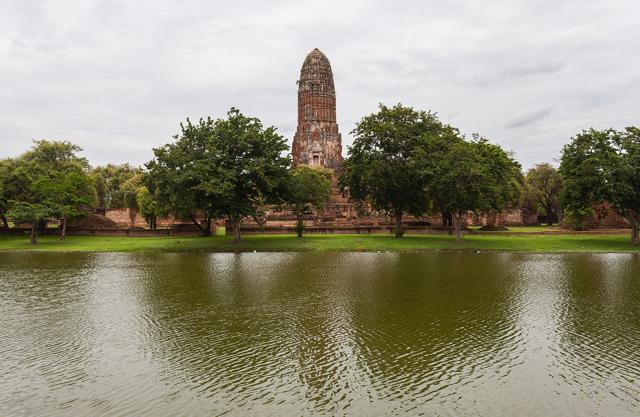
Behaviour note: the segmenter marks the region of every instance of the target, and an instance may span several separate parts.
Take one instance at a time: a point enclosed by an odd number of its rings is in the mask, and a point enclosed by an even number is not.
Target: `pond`
[[[319,415],[558,416],[640,416],[640,254],[376,253],[310,252],[306,253],[0,253],[0,416],[191,416],[240,415],[281,416]]]

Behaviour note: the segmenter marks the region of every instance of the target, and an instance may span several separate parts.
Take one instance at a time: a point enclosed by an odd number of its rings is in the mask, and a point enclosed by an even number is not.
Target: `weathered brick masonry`
[[[294,166],[302,164],[338,170],[343,162],[341,137],[336,120],[336,96],[332,70],[329,59],[317,48],[308,54],[302,66],[298,83],[298,125],[293,141],[292,152]]]

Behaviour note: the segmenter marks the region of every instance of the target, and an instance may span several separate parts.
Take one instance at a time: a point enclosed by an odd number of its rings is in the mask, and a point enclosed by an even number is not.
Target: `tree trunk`
[[[304,225],[303,215],[301,214],[300,213],[297,217],[297,223],[296,227],[297,235],[298,238],[302,238],[303,237]]]
[[[131,208],[129,208],[129,219],[130,227],[135,227],[135,223],[137,211],[135,209]]]
[[[563,210],[560,204],[556,204],[555,208],[557,216],[558,225],[560,225],[561,226],[563,222]]]
[[[62,228],[60,238],[60,240],[64,240],[66,235],[67,222],[67,218],[63,216],[62,221]]]
[[[546,212],[546,216],[547,224],[548,226],[552,226],[553,222],[553,210],[551,205],[550,205],[545,208]]]
[[[240,219],[233,221],[234,235],[234,242],[235,244],[239,244],[241,242],[240,225],[241,222]]]
[[[34,219],[32,222],[31,226],[30,237],[30,242],[32,245],[36,245],[37,243],[37,232],[36,234],[37,228],[37,224],[38,222]]]
[[[42,219],[38,222],[38,226],[37,230],[39,230],[41,234],[46,235],[47,233],[47,221],[44,219]]]
[[[395,226],[394,231],[396,239],[397,238],[402,238],[404,233],[403,229],[402,228],[402,211],[400,210],[395,213]]]
[[[640,243],[640,220],[639,216],[635,216],[633,213],[629,216],[629,220],[631,224],[632,228],[632,232],[631,241],[632,245],[639,245]]]
[[[8,233],[9,231],[9,227],[7,218],[4,212],[4,210],[0,209],[0,217],[2,221],[4,230]]]
[[[442,225],[445,227],[451,227],[452,225],[452,215],[451,213],[446,211],[442,211],[441,213],[442,221]]]
[[[462,216],[457,214],[453,214],[452,217],[453,224],[455,232],[456,239],[456,243],[463,243],[461,230],[462,222]]]
[[[195,218],[192,214],[189,214],[189,216],[190,220],[194,223],[199,230],[202,237],[203,236],[209,236],[211,235],[211,231],[207,229],[204,228]]]

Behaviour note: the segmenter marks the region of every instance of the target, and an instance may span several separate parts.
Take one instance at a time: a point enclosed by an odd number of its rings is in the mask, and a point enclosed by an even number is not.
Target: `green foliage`
[[[490,174],[488,177],[487,192],[484,196],[488,208],[481,211],[486,214],[495,214],[509,208],[520,207],[522,201],[524,186],[524,179],[521,166],[510,154],[505,151],[498,145],[490,143],[484,138],[474,134],[474,143],[479,149],[481,160]]]
[[[562,176],[558,170],[550,164],[546,163],[542,163],[536,165],[528,171],[526,176],[527,190],[527,197],[533,206],[542,208],[547,216],[547,223],[551,224],[554,212],[559,217],[560,194],[563,187],[563,180]]]
[[[468,212],[483,213],[497,213],[517,203],[521,192],[521,179],[520,166],[504,151],[499,146],[488,143],[485,139],[475,136],[473,141],[459,140],[433,154],[429,164],[431,175],[428,190],[435,200],[435,205],[442,210],[452,214],[457,239],[461,241],[461,228],[464,218]]]
[[[53,208],[49,205],[44,203],[34,202],[18,201],[12,200],[11,209],[9,213],[16,224],[21,223],[30,223],[34,232],[36,226],[40,221],[49,219],[54,213]]]
[[[16,174],[17,159],[0,159],[0,215],[4,228],[8,229],[7,213],[10,208],[10,201],[16,199],[20,189],[24,188]]]
[[[571,143],[564,146],[561,159],[560,171],[565,181],[565,186],[561,194],[563,206],[569,211],[588,208],[593,204],[610,200],[612,188],[610,184],[612,179],[612,170],[618,159],[613,145],[617,132],[612,129],[601,131],[591,129],[582,132],[573,138]]]
[[[315,210],[322,208],[326,203],[330,195],[331,189],[331,172],[302,165],[294,169],[290,173],[286,200],[291,206],[298,219],[296,227],[298,236],[301,237],[304,230],[304,222],[302,217],[306,214],[310,214]]]
[[[202,119],[194,125],[189,119],[181,126],[182,134],[174,136],[175,142],[154,149],[155,159],[147,163],[150,189],[154,190],[160,204],[178,215],[189,215],[195,222],[194,213],[203,213],[207,227],[198,226],[207,234],[212,218],[225,217],[237,227],[241,218],[247,216],[257,216],[259,204],[280,203],[284,197],[289,159],[280,154],[288,149],[285,139],[277,133],[274,127],[264,128],[258,119],[244,116],[237,109],[232,108],[225,119]],[[236,237],[239,241],[239,226]]]
[[[182,133],[173,137],[176,142],[154,149],[155,159],[145,164],[148,170],[147,179],[147,189],[153,190],[160,204],[168,210],[178,216],[189,216],[205,235],[207,230],[195,221],[195,214],[199,212],[203,213],[206,222],[216,215],[216,195],[208,193],[208,189],[217,187],[220,191],[224,185],[223,170],[215,164],[209,149],[213,141],[215,121],[208,117],[206,120],[201,119],[196,125],[187,119],[186,123],[180,123]]]
[[[146,186],[138,186],[136,193],[136,204],[140,212],[140,213],[147,222],[152,230],[156,229],[156,218],[164,214],[165,214],[154,195],[149,190]]]
[[[565,215],[563,221],[563,226],[573,230],[581,231],[586,229],[585,225],[588,218],[594,214],[594,210],[592,207],[588,207],[580,208],[574,207],[566,210]]]
[[[92,180],[89,176],[89,167],[87,159],[75,155],[82,149],[66,141],[59,142],[42,140],[35,142],[33,148],[11,162],[12,172],[3,182],[9,185],[8,190],[9,213],[16,223],[27,222],[32,225],[32,240],[35,244],[35,229],[37,224],[48,221],[51,217],[66,219],[80,217],[83,213],[82,209],[87,208],[96,203],[96,195]]]
[[[135,208],[135,187],[128,187],[125,185],[137,176],[139,177],[142,173],[142,169],[126,164],[117,165],[111,164],[93,168],[92,175],[98,198],[98,202],[101,207],[112,208]]]
[[[123,207],[135,210],[139,210],[138,197],[138,192],[140,187],[142,187],[143,179],[143,173],[139,173],[132,176],[120,185],[120,189],[119,191],[121,195]]]
[[[560,170],[565,179],[565,187],[562,193],[562,201],[568,212],[577,212],[589,209],[594,203],[609,202],[623,216],[628,219],[632,227],[632,244],[640,244],[640,128],[628,127],[623,132],[611,129],[600,131],[594,129],[586,130],[575,136],[563,149]]]
[[[440,122],[436,115],[430,112],[418,111],[400,104],[390,107],[381,104],[378,112],[362,118],[357,124],[352,133],[355,137],[353,145],[349,147],[349,155],[344,163],[340,183],[342,189],[348,189],[351,198],[360,202],[368,202],[373,209],[386,212],[396,219],[396,235],[401,236],[401,218],[404,213],[421,214],[428,208],[430,197],[426,187],[431,175],[425,168],[425,164],[431,156],[434,144],[448,146],[458,140],[457,131],[453,128]]]

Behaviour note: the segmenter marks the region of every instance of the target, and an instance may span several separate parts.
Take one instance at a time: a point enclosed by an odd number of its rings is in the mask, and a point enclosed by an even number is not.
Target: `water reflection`
[[[0,275],[0,359],[4,373],[0,381],[0,415],[341,415],[510,415],[537,416],[570,415],[637,415],[640,377],[640,259],[634,255],[550,255],[439,253],[425,254],[329,253],[170,254],[76,254],[1,254]]]

